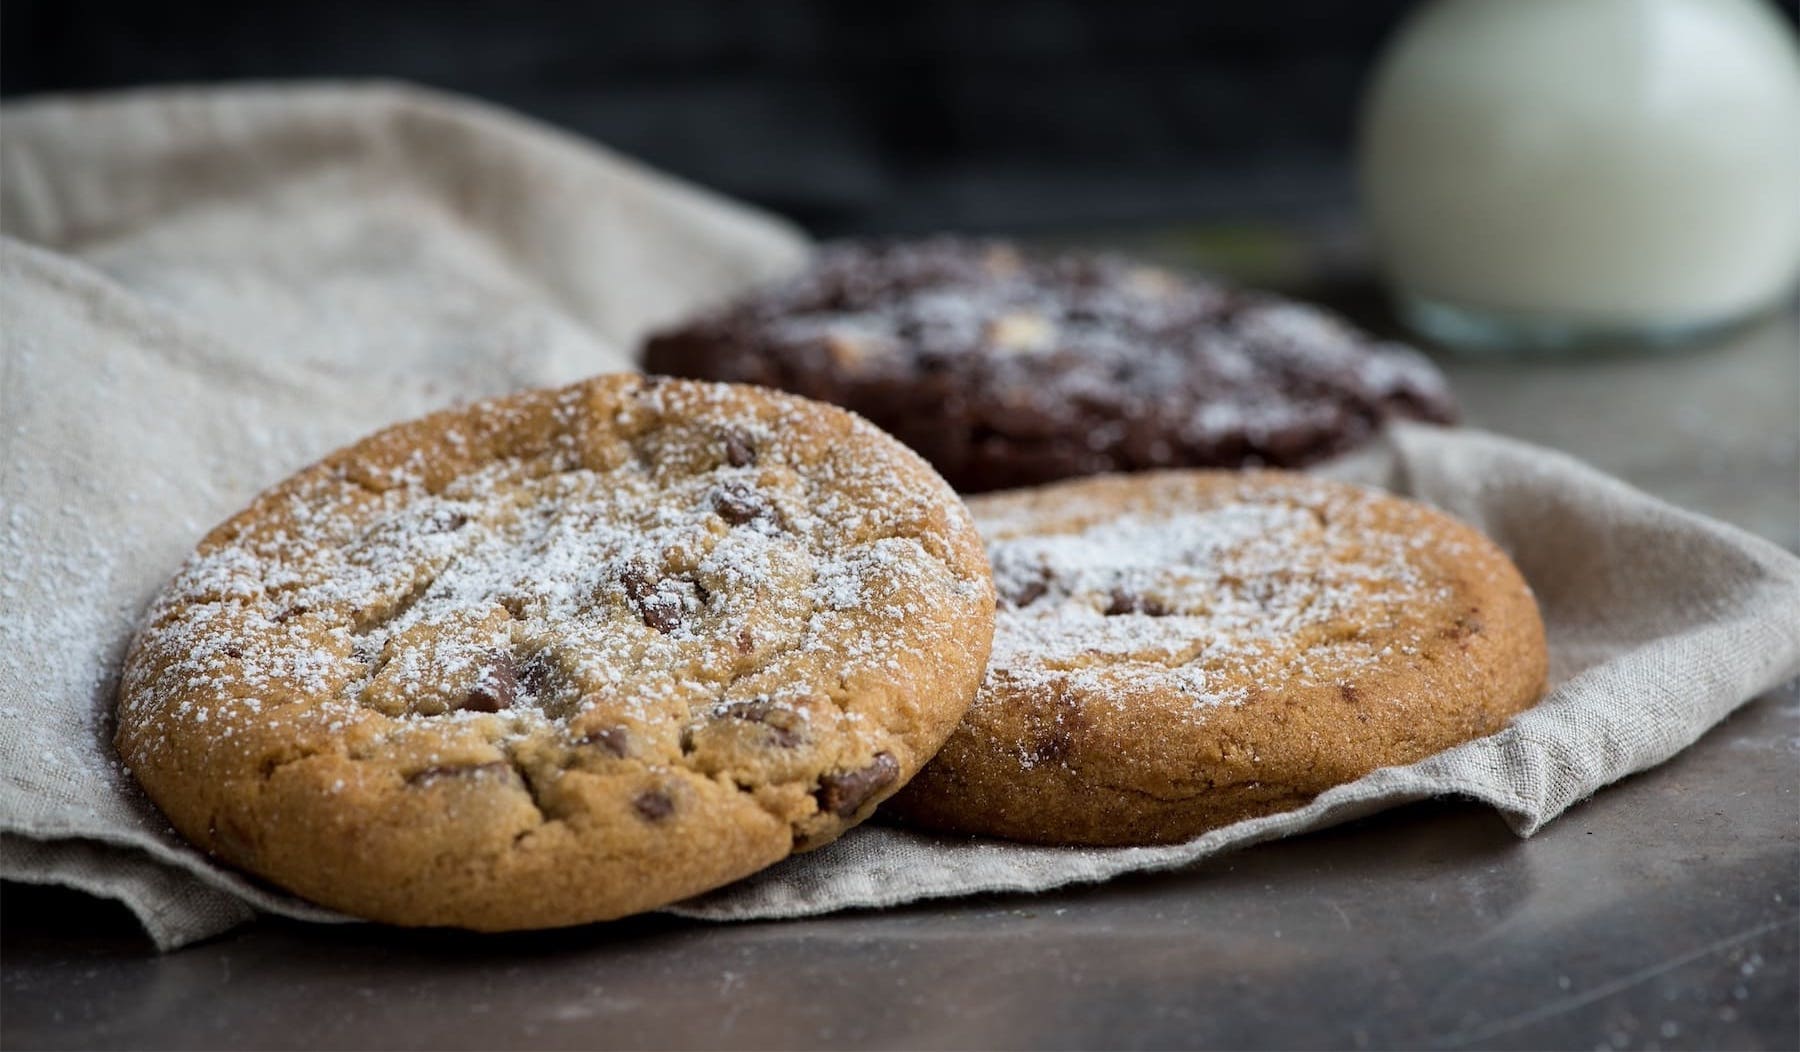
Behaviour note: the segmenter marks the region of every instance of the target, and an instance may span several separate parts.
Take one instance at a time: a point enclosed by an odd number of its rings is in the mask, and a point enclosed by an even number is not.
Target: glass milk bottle
[[[1597,345],[1655,345],[1685,342],[1748,319],[1782,301],[1800,272],[1800,55],[1787,22],[1761,0],[1435,0],[1416,11],[1386,49],[1364,103],[1358,161],[1366,215],[1399,311],[1410,327],[1452,348],[1500,351],[1557,351]]]

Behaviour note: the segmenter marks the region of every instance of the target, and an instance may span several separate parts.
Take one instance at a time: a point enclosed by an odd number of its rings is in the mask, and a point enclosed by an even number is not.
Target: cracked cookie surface
[[[1391,417],[1453,420],[1456,406],[1442,374],[1423,356],[1399,344],[1377,340],[1321,310],[1104,254],[1024,254],[1004,242],[937,240],[828,246],[808,272],[658,335],[646,344],[647,368],[679,375],[761,384],[840,404],[864,414],[930,460],[959,491],[978,492],[1098,473],[1179,467],[1300,466],[1355,447]]]
[[[970,506],[989,548],[999,606],[992,658],[976,704],[936,758],[883,811],[919,826],[1047,843],[1111,845],[1175,842],[1239,820],[1302,806],[1327,788],[1497,731],[1541,696],[1548,666],[1543,627],[1530,589],[1505,555],[1478,531],[1422,505],[1358,487],[1282,473],[1167,472],[1088,479],[971,499]]]
[[[152,606],[122,672],[117,748],[180,833],[218,857],[318,902],[375,920],[493,930],[553,926],[624,916],[715,887],[840,835],[914,774],[950,733],[973,697],[990,646],[994,601],[982,547],[962,504],[921,459],[861,419],[835,408],[760,389],[625,375],[492,400],[393,427],[345,449],[265,492],[244,512],[212,531]]]

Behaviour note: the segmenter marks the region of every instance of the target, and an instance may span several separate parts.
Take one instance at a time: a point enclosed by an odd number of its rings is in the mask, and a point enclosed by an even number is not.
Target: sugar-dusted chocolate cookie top
[[[316,901],[373,919],[489,929],[553,926],[617,916],[698,893],[836,836],[903,784],[940,746],[972,699],[989,649],[994,603],[982,546],[962,504],[922,460],[857,416],[785,394],[725,385],[618,375],[445,412],[374,435],[263,493],[250,508],[212,532],[155,602],[125,665],[119,701],[118,749],[151,796],[187,838],[216,855]]]
[[[1543,629],[1531,592],[1505,555],[1474,529],[1421,505],[1361,488],[1276,472],[1157,472],[1077,481],[973,499],[970,504],[989,547],[1000,609],[987,678],[973,708],[937,758],[889,807],[919,825],[1053,843],[1124,844],[1175,841],[1247,817],[1300,806],[1320,792],[1382,766],[1404,764],[1498,729],[1540,695],[1547,663]]]
[[[824,248],[809,271],[657,336],[646,344],[646,367],[658,372],[773,386],[856,409],[924,455],[960,491],[973,492],[1040,483],[1064,477],[1162,467],[1299,466],[1353,448],[1392,416],[1446,422],[1455,418],[1455,403],[1441,374],[1423,356],[1398,344],[1377,341],[1321,310],[1105,255],[1028,255],[1004,243],[945,239],[885,244],[841,244]]]

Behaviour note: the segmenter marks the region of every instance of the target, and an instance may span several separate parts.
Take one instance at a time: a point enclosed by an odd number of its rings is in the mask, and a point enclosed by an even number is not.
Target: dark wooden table
[[[1255,1047],[1794,1048],[1800,1041],[1800,687],[1792,684],[1751,703],[1671,763],[1601,792],[1528,841],[1517,840],[1490,811],[1454,800],[1413,806],[1324,833],[1268,844],[1185,871],[1038,896],[989,897],[791,922],[713,926],[655,917],[542,935],[486,937],[266,922],[166,957],[154,954],[122,909],[68,892],[5,886],[0,951],[0,1041],[5,1047],[228,1048],[295,1047]],[[1800,348],[1791,314],[1713,349],[1576,364],[1455,364],[1451,372],[1474,424],[1567,449],[1658,494],[1800,546]]]

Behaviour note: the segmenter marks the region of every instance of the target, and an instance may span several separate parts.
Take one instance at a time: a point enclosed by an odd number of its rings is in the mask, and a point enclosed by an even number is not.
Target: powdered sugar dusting
[[[1454,417],[1454,402],[1442,375],[1422,355],[1402,345],[1379,341],[1318,309],[1101,254],[1027,255],[999,242],[940,240],[827,247],[809,272],[749,297],[650,344],[650,364],[676,372],[771,384],[859,408],[930,459],[958,488],[977,491],[1079,475],[1165,466],[1301,465],[1358,444],[1382,419],[1397,416],[1445,421]]]
[[[1393,527],[1356,489],[1295,476],[1274,484],[1263,476],[1233,493],[1195,495],[1171,486],[1171,497],[1122,510],[1072,494],[1032,501],[1003,497],[974,501],[977,522],[987,539],[1000,605],[988,683],[976,705],[1017,704],[1022,696],[1053,705],[1128,706],[1150,702],[1189,721],[1204,722],[1209,708],[1247,703],[1259,690],[1347,681],[1359,670],[1415,652],[1408,611],[1447,597],[1447,587],[1419,570],[1417,548],[1438,539]],[[1038,758],[1023,744],[1020,757],[1029,765]]]
[[[893,462],[864,443],[840,456],[803,455],[793,437],[813,411],[788,400],[760,415],[745,413],[733,388],[648,383],[597,428],[584,421],[583,388],[569,389],[551,409],[551,439],[516,455],[488,458],[446,479],[436,461],[478,441],[457,428],[442,433],[445,453],[418,446],[393,465],[349,459],[309,473],[261,498],[255,512],[191,558],[154,606],[121,690],[123,719],[228,734],[248,723],[285,721],[335,732],[372,721],[388,739],[461,724],[496,742],[619,724],[659,728],[669,743],[687,722],[744,696],[797,709],[863,669],[885,674],[929,661],[921,638],[985,601],[986,581],[945,559],[941,529],[969,522],[959,502],[943,488],[892,484]],[[543,426],[527,409],[499,429],[522,432]],[[866,438],[873,430],[856,420],[850,437]]]

